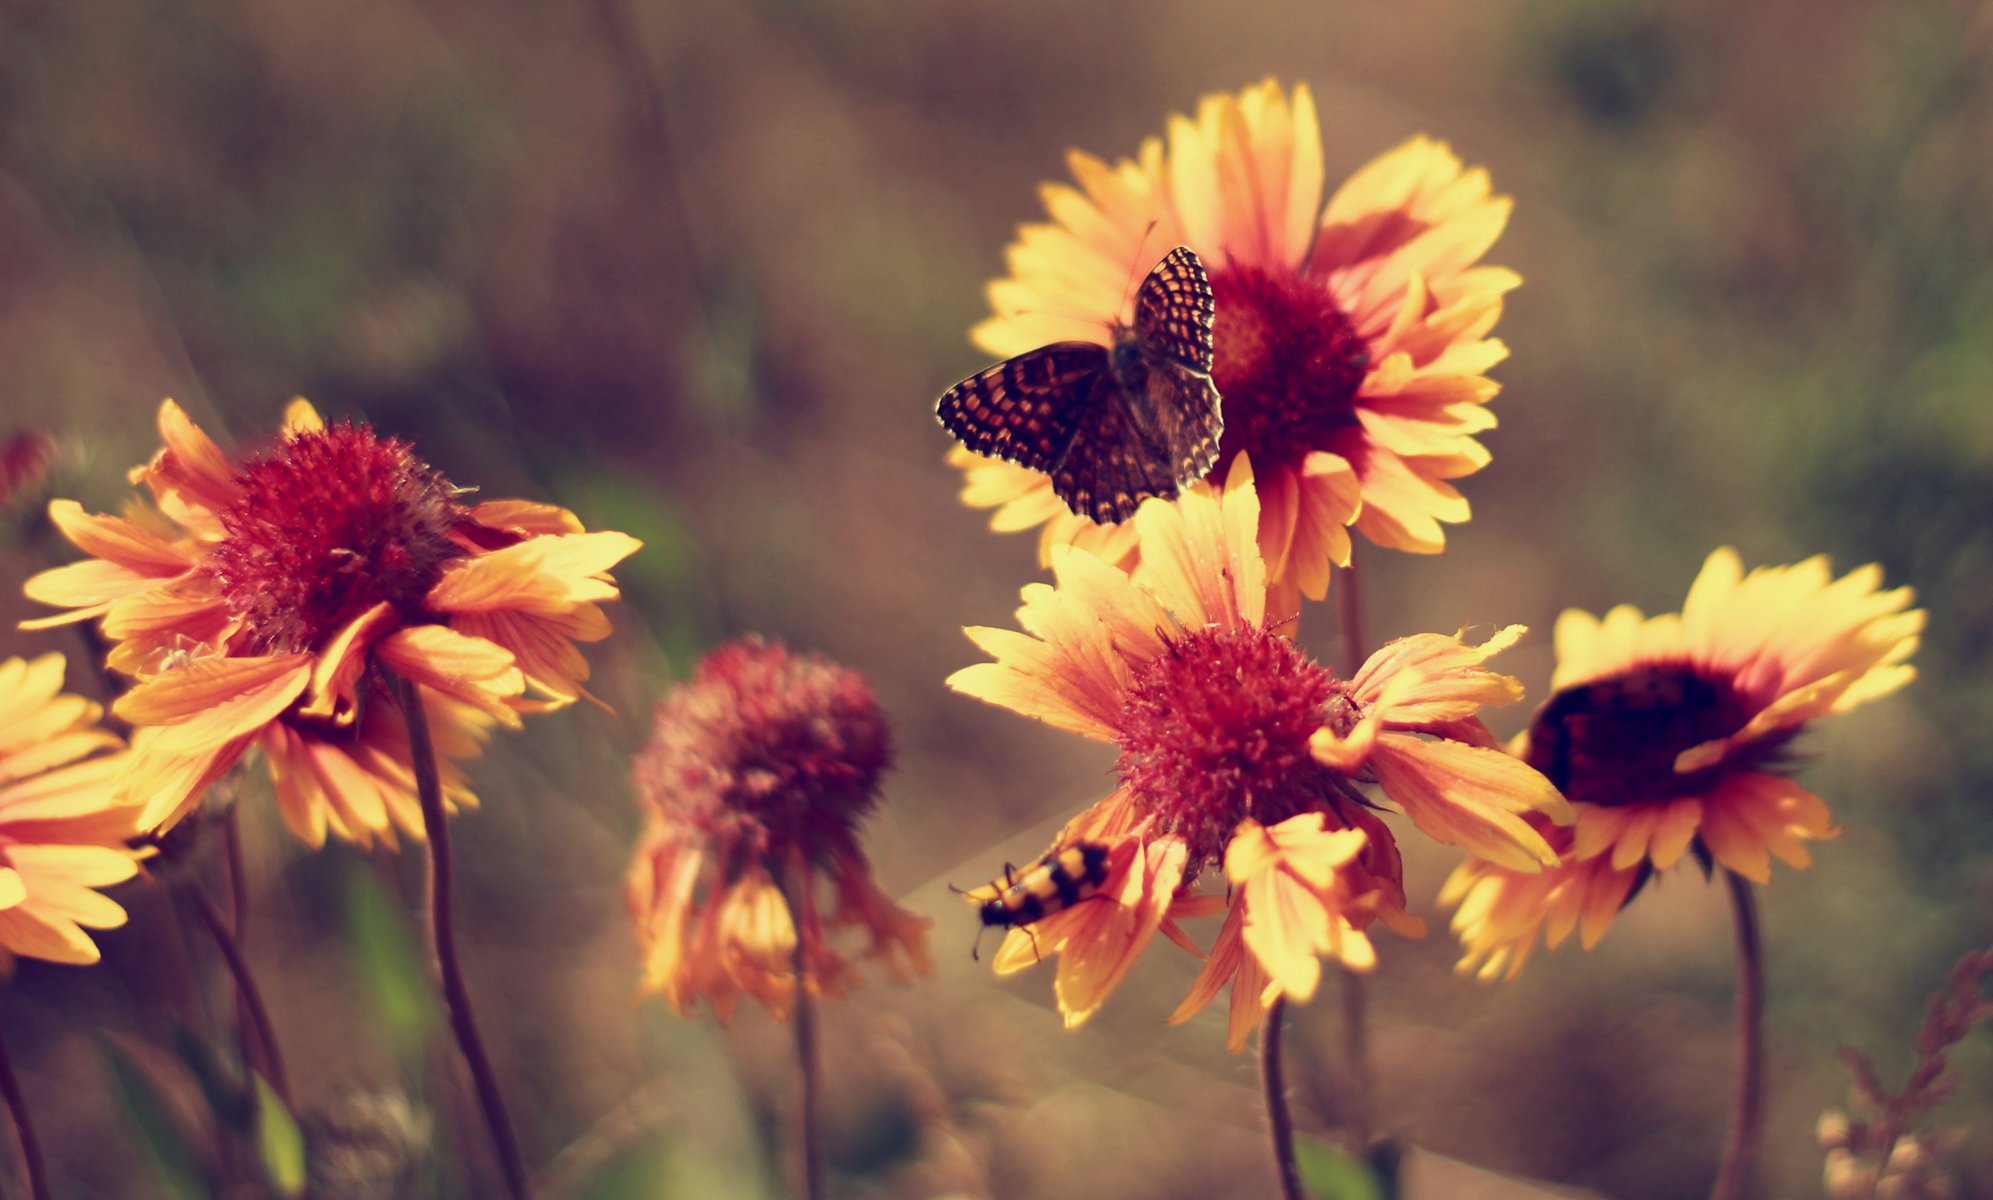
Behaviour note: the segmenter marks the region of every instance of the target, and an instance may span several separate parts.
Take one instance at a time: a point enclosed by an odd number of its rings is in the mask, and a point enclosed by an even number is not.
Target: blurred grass
[[[1985,4],[1519,0],[1490,5],[1262,6],[1223,18],[1191,3],[975,6],[839,3],[478,5],[382,0],[342,8],[132,0],[102,8],[13,0],[0,27],[0,428],[45,426],[65,441],[64,494],[114,508],[162,394],[235,437],[264,437],[292,393],[413,438],[431,463],[483,495],[546,498],[645,539],[592,686],[612,706],[540,720],[474,770],[485,807],[462,823],[470,972],[533,1159],[548,1162],[661,1075],[672,1085],[661,1129],[612,1159],[586,1196],[779,1194],[789,1082],[786,1032],[749,1013],[730,1032],[631,1005],[634,970],[617,881],[635,824],[621,766],[663,684],[718,638],[758,628],[863,668],[898,719],[902,763],[872,845],[888,887],[934,897],[941,978],[826,1014],[841,1057],[833,1172],[848,1195],[1211,1195],[1261,1170],[1248,1064],[1222,1053],[1209,1023],[1159,1030],[1182,964],[1157,964],[1082,1034],[1059,1031],[1045,970],[1001,985],[950,956],[973,932],[939,880],[988,878],[1013,834],[1065,814],[1104,787],[1109,755],[943,692],[939,680],[974,657],[958,626],[1001,621],[1035,568],[1030,538],[990,536],[959,506],[928,409],[937,388],[979,363],[964,337],[1007,240],[1070,145],[1120,155],[1202,94],[1274,73],[1317,90],[1332,181],[1416,130],[1447,138],[1518,199],[1513,226],[1491,257],[1526,277],[1498,332],[1511,344],[1490,467],[1464,484],[1477,512],[1439,561],[1371,560],[1376,636],[1510,619],[1539,630],[1511,665],[1539,695],[1550,674],[1546,629],[1562,606],[1675,608],[1707,549],[1734,542],[1753,565],[1829,552],[1840,569],[1877,560],[1932,611],[1916,687],[1812,739],[1810,775],[1848,831],[1767,891],[1775,1067],[1769,1194],[1811,1194],[1819,1174],[1810,1123],[1845,1087],[1831,1050],[1845,1040],[1895,1062],[1948,961],[1993,935],[1993,686],[1993,113]],[[1632,1199],[1692,1194],[1707,1184],[1727,1100],[1728,972],[1714,897],[1687,874],[1646,896],[1596,954],[1551,956],[1506,989],[1456,979],[1445,937],[1389,946],[1373,993],[1386,1105],[1415,1144]],[[306,1109],[355,1084],[408,1086],[439,1110],[438,1139],[480,1162],[449,1061],[423,1049],[432,1015],[407,909],[412,862],[373,872],[347,850],[304,856],[251,798],[258,960]],[[67,1188],[127,1195],[146,1169],[134,1154],[90,1152],[112,1093],[66,1066],[96,1028],[157,1041],[169,1006],[221,1021],[227,998],[155,889],[130,889],[134,920],[89,973],[23,964],[5,1006],[39,1035],[25,1065]],[[1972,1046],[1949,1121],[1993,1124],[1993,1062]],[[1195,1086],[1238,1101],[1188,1140],[1180,1098]],[[1297,1044],[1336,1045],[1321,1005],[1297,1016]],[[0,580],[14,591],[41,551],[12,542]],[[1449,859],[1418,851],[1411,884],[1429,898]],[[1339,1072],[1324,1052],[1314,1103],[1331,1107]],[[1968,1150],[1976,1186],[1993,1181],[1993,1147]],[[9,633],[9,652],[67,643]]]

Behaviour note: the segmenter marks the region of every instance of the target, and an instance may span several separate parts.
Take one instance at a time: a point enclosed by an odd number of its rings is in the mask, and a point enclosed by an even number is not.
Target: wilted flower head
[[[0,442],[0,513],[17,513],[27,506],[38,508],[41,499],[46,497],[45,487],[50,467],[56,458],[57,446],[49,434],[37,429],[20,430]]]
[[[893,757],[889,726],[861,675],[814,655],[792,653],[780,645],[748,637],[703,658],[690,682],[675,687],[657,709],[652,738],[635,763],[634,780],[648,826],[631,871],[629,898],[645,959],[644,989],[659,992],[682,1013],[704,996],[726,1020],[743,991],[784,1017],[793,1006],[799,941],[808,988],[816,994],[841,994],[856,972],[829,943],[832,929],[857,925],[871,936],[861,956],[878,959],[896,979],[928,968],[924,936],[929,921],[897,907],[872,883],[857,824],[876,807],[878,786]]]
[[[1250,458],[1235,458],[1222,490],[1200,482],[1174,502],[1151,500],[1135,514],[1140,565],[1129,571],[1076,547],[1054,547],[1056,586],[1028,585],[1016,630],[972,627],[967,634],[996,660],[957,671],[950,687],[1120,748],[1118,790],[1063,830],[1057,845],[1098,844],[1108,850],[1101,900],[1075,904],[1006,939],[997,969],[1018,970],[1047,952],[1063,953],[1056,989],[1069,1025],[1086,1019],[1106,997],[1156,931],[1188,944],[1175,919],[1224,907],[1229,913],[1181,1019],[1232,984],[1231,1044],[1239,1046],[1275,996],[1312,997],[1324,954],[1361,970],[1375,963],[1365,930],[1375,919],[1414,935],[1424,926],[1407,913],[1395,836],[1372,809],[1397,808],[1428,834],[1528,870],[1557,856],[1523,814],[1566,815],[1556,791],[1538,773],[1496,748],[1476,711],[1520,696],[1517,683],[1480,665],[1523,632],[1511,627],[1479,646],[1436,634],[1401,639],[1382,648],[1350,679],[1337,678],[1269,624],[1267,572],[1256,533],[1262,525]],[[1223,868],[1230,899],[1192,894],[1199,874]],[[1374,783],[1384,795],[1379,805],[1357,789]]]
[[[390,695],[389,674],[411,682],[429,713],[449,804],[476,802],[448,760],[473,753],[491,723],[516,726],[521,712],[565,705],[584,695],[589,669],[572,642],[600,640],[610,629],[598,605],[618,595],[608,570],[640,545],[624,533],[585,533],[572,513],[519,500],[465,504],[465,493],[415,456],[412,446],[357,422],[327,426],[304,400],[294,401],[274,445],[240,459],[225,453],[169,399],[158,413],[163,449],[132,477],[148,486],[157,507],[134,505],[127,517],[89,516],[73,501],[55,500],[48,511],[59,529],[92,557],[29,579],[29,598],[71,610],[29,628],[97,618],[113,644],[107,665],[138,680],[114,709],[136,728],[127,792],[145,805],[146,825],[172,825],[252,746],[263,750],[286,823],[309,845],[320,846],[328,832],[363,844],[422,834],[405,729]]]
[[[29,661],[15,658],[0,662],[0,951],[75,965],[96,962],[100,955],[87,930],[117,928],[127,920],[123,908],[96,890],[133,878],[140,856],[125,843],[139,832],[139,808],[119,801],[116,782],[124,757],[120,738],[98,725],[102,707],[92,701],[60,692],[66,663],[60,654],[50,653]]]
[[[1443,523],[1467,520],[1468,503],[1447,481],[1478,471],[1490,457],[1475,437],[1496,424],[1486,405],[1498,389],[1485,375],[1507,352],[1489,336],[1516,274],[1477,263],[1507,224],[1509,200],[1492,195],[1486,171],[1466,168],[1446,145],[1418,136],[1371,162],[1324,199],[1326,174],[1315,102],[1305,85],[1288,92],[1269,80],[1236,93],[1206,96],[1193,117],[1171,117],[1166,138],[1148,139],[1133,158],[1110,163],[1075,150],[1068,159],[1077,186],[1054,184],[1043,189],[1049,220],[1024,226],[1008,254],[1009,275],[988,288],[995,314],[972,332],[978,347],[1005,358],[1060,340],[1102,340],[1111,321],[1123,321],[1129,274],[1173,245],[1188,245],[1203,260],[1215,299],[1212,378],[1223,399],[1225,434],[1209,479],[1220,484],[1238,454],[1250,455],[1260,481],[1262,508],[1258,538],[1273,588],[1322,597],[1332,563],[1348,563],[1350,523],[1379,545],[1427,554],[1444,548]],[[966,471],[965,503],[995,509],[993,528],[1016,531],[1043,524],[1041,550],[1074,543],[1110,562],[1125,562],[1137,545],[1130,523],[1102,527],[1064,508],[1044,475],[958,449],[951,458]]]
[[[1824,557],[1745,573],[1736,552],[1725,547],[1709,555],[1680,613],[1647,618],[1630,605],[1614,608],[1602,620],[1572,609],[1557,621],[1554,693],[1536,715],[1516,751],[1564,790],[1577,817],[1559,840],[1560,864],[1555,870],[1523,879],[1485,857],[1469,860],[1448,880],[1441,902],[1462,905],[1452,922],[1467,951],[1461,967],[1513,975],[1526,960],[1540,930],[1553,947],[1579,927],[1589,948],[1650,872],[1667,870],[1691,851],[1750,880],[1768,882],[1773,857],[1799,869],[1812,863],[1805,843],[1839,832],[1823,799],[1791,778],[1791,744],[1813,721],[1893,692],[1915,676],[1909,664],[1925,620],[1907,587],[1880,592],[1881,568],[1870,565],[1833,580]]]

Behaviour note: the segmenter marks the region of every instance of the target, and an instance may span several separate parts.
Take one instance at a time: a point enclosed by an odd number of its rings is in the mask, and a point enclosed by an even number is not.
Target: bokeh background
[[[965,340],[1005,244],[1071,146],[1119,156],[1206,93],[1273,77],[1314,87],[1332,182],[1415,132],[1444,137],[1517,201],[1493,260],[1525,276],[1498,331],[1511,344],[1490,467],[1463,485],[1476,510],[1442,557],[1371,556],[1372,637],[1521,620],[1539,631],[1507,661],[1540,697],[1551,671],[1547,629],[1563,606],[1676,608],[1706,551],[1730,543],[1754,565],[1825,553],[1915,586],[1932,617],[1915,687],[1812,735],[1809,774],[1847,831],[1766,891],[1772,1066],[1765,1195],[1819,1194],[1815,1118],[1845,1100],[1838,1045],[1869,1050],[1892,1080],[1944,966],[1993,930],[1993,8],[1978,0],[1409,1],[1401,4],[991,3],[360,0],[343,6],[206,0],[0,2],[0,434],[39,427],[62,446],[52,487],[100,511],[120,504],[163,395],[243,446],[268,437],[291,394],[404,435],[458,484],[555,501],[648,543],[626,567],[616,638],[593,655],[611,714],[584,707],[535,721],[474,768],[485,808],[457,824],[469,972],[523,1140],[551,1195],[742,1197],[783,1194],[791,1068],[788,1031],[749,1011],[730,1030],[639,1003],[619,880],[637,825],[625,768],[660,691],[718,639],[757,629],[864,669],[898,722],[899,762],[871,840],[885,885],[935,917],[936,978],[826,1012],[834,1191],[848,1197],[1201,1197],[1266,1191],[1253,1059],[1225,1054],[1217,1018],[1163,1028],[1192,966],[1155,953],[1089,1027],[1061,1030],[1044,969],[1002,982],[968,959],[974,919],[947,891],[1034,855],[1060,821],[1103,790],[1113,752],[947,693],[942,678],[978,657],[958,627],[1006,621],[1035,549],[956,504],[932,397],[984,360]],[[1427,848],[1409,866],[1434,936],[1387,943],[1369,994],[1381,1117],[1411,1145],[1492,1169],[1637,1200],[1699,1194],[1711,1178],[1729,1100],[1731,959],[1721,890],[1684,871],[1646,894],[1595,953],[1547,956],[1506,988],[1459,978],[1433,895],[1452,858]],[[485,1143],[429,997],[408,913],[415,859],[299,850],[252,787],[242,797],[255,900],[249,941],[309,1124],[375,1122],[381,1142],[439,1140],[408,1194],[480,1196]],[[166,878],[119,891],[134,915],[92,970],[19,964],[0,1005],[65,1196],[199,1195],[214,1150],[186,1045],[229,1045],[221,971]],[[1322,1132],[1346,1111],[1348,1086],[1328,997],[1293,1017],[1299,1119]],[[1966,1195],[1993,1190],[1993,1056],[1979,1043],[1959,1054],[1961,1093],[1939,1120],[1981,1131],[1964,1155]],[[27,512],[13,514],[0,586],[65,556]],[[78,648],[66,635],[7,633],[5,653]]]

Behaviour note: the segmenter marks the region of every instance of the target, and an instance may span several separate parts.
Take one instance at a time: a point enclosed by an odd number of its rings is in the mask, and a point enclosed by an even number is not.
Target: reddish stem
[[[1724,871],[1731,898],[1738,957],[1737,1029],[1738,1043],[1738,1071],[1732,1122],[1727,1136],[1717,1180],[1710,1194],[1711,1200],[1740,1200],[1749,1193],[1749,1184],[1761,1134],[1763,1102],[1763,957],[1760,933],[1751,884],[1733,871]]]
[[[14,1122],[33,1200],[49,1200],[51,1194],[42,1155],[25,1100],[6,1050],[4,1039],[0,1039],[0,1090]]]
[[[392,677],[408,730],[412,762],[428,847],[426,886],[426,902],[430,917],[432,962],[445,1002],[449,1023],[471,1074],[480,1106],[511,1200],[531,1200],[528,1181],[498,1084],[480,1035],[457,954],[452,909],[452,869],[446,811],[444,807],[436,757],[418,687],[406,679]]]
[[[259,1057],[267,1081],[289,1111],[294,1111],[285,1068],[271,1020],[238,941],[204,891],[197,885],[186,887],[197,918],[216,944],[232,979],[246,1056],[253,1064]],[[253,1041],[261,1053],[252,1057],[247,1050]]]
[[[1281,1059],[1282,1030],[1287,1002],[1283,996],[1275,999],[1266,1012],[1261,1028],[1260,1047],[1261,1077],[1273,1156],[1283,1200],[1305,1200],[1294,1151],[1294,1136]]]
[[[819,1200],[824,1195],[819,1120],[821,1089],[821,1072],[815,999],[808,986],[807,931],[814,923],[807,870],[798,866],[790,872],[789,902],[796,933],[794,960],[796,1003],[794,1015],[795,1035],[800,1075],[798,1135],[803,1194],[808,1200]]]

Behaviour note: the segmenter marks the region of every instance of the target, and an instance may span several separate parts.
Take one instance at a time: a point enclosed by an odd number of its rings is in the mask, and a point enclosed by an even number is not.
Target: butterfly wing
[[[1212,331],[1215,308],[1212,290],[1198,256],[1188,246],[1179,246],[1169,252],[1148,275],[1138,291],[1134,329],[1146,356],[1156,360],[1168,360],[1197,373],[1209,374],[1213,361]]]
[[[1167,448],[1145,434],[1128,396],[1110,372],[1104,372],[1088,400],[1064,459],[1050,472],[1053,491],[1075,512],[1103,525],[1128,519],[1143,500],[1156,496],[1174,497],[1182,486]]]
[[[1187,246],[1178,246],[1167,254],[1144,281],[1138,293],[1132,342],[1139,353],[1141,379],[1130,366],[1121,368],[1123,386],[1128,389],[1133,421],[1158,461],[1167,464],[1176,485],[1162,495],[1174,495],[1184,485],[1205,475],[1217,460],[1223,427],[1219,393],[1210,377],[1215,309],[1211,287],[1197,255]]]
[[[1170,473],[1175,485],[1163,495],[1173,496],[1184,486],[1205,476],[1217,461],[1223,424],[1219,393],[1209,374],[1188,369],[1174,359],[1156,359],[1152,348],[1143,343],[1144,356],[1149,359],[1144,384],[1131,410],[1154,456]]]
[[[1115,350],[1084,342],[1057,343],[1013,358],[968,378],[944,394],[936,407],[938,420],[972,450],[1049,474],[1054,491],[1072,511],[1102,524],[1127,520],[1145,498],[1176,496],[1185,484],[1204,475],[1216,460],[1222,427],[1218,393],[1210,378],[1214,306],[1210,284],[1194,251],[1180,245],[1163,258],[1138,289],[1134,327],[1119,329]]]
[[[1066,458],[1079,425],[1103,380],[1111,382],[1106,348],[1089,342],[1059,342],[1016,356],[961,381],[942,395],[935,410],[939,422],[972,451],[983,455],[1005,459],[1031,469],[1051,473]]]

